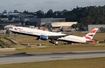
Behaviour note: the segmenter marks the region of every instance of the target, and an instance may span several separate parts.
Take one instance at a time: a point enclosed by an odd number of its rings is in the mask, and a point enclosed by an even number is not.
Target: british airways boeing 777
[[[86,43],[88,41],[93,41],[93,38],[96,33],[98,30],[98,28],[96,28],[89,32],[89,33],[82,37],[79,36],[69,35],[61,33],[46,31],[41,30],[37,29],[34,29],[26,27],[11,27],[10,30],[11,31],[14,33],[22,34],[27,35],[34,36],[38,38],[36,39],[46,40],[50,39],[52,43],[53,42],[54,44],[54,40],[66,41],[70,43],[73,43],[71,42],[76,43]]]

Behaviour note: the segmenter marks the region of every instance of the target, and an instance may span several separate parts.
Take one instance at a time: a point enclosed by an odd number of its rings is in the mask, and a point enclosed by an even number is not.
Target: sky
[[[5,10],[9,11],[8,12],[12,11],[17,10],[21,12],[24,12],[22,11],[26,10],[30,12],[35,12],[39,10],[41,10],[45,12],[46,12],[50,9],[52,9],[54,11],[61,11],[65,9],[69,10],[73,10],[71,9],[78,7],[76,6],[80,7],[95,6],[104,6],[105,4],[105,0],[0,0],[0,13],[4,11]]]

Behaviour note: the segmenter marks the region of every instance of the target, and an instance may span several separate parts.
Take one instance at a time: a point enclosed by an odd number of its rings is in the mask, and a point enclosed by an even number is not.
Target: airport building
[[[73,31],[75,30],[70,27],[74,24],[77,24],[77,22],[53,22],[52,24],[51,22],[52,30],[55,31]]]
[[[101,25],[88,25],[88,31],[89,31],[95,28],[100,28],[101,27],[105,28],[105,24]],[[99,29],[99,31],[100,31],[100,30]]]
[[[41,26],[41,30],[43,26],[44,27],[48,28],[48,30],[53,31],[60,31],[62,28],[63,32],[65,30],[71,30],[69,29],[71,25],[76,24],[78,23],[76,22],[65,22],[65,18],[37,18],[37,16],[31,14],[19,13],[1,13],[0,16],[0,29],[4,29],[4,27],[8,25],[23,26],[29,27],[29,26],[33,27],[31,26],[40,28]]]
[[[33,22],[35,22],[35,25],[33,26],[41,27],[41,30],[43,26],[44,27],[48,28],[48,30],[53,31],[60,31],[62,29],[64,31],[70,31],[70,29],[71,25],[76,24],[78,23],[76,22],[65,22],[65,18],[36,18],[36,20],[35,18]],[[30,24],[31,24],[31,23],[30,22]]]
[[[34,19],[38,17],[30,14],[18,13],[1,13],[0,16],[0,26],[1,30],[4,26],[9,25],[17,25],[15,26],[21,25],[25,25],[25,21],[26,23],[29,22]]]
[[[8,25],[12,24],[10,25],[23,26],[34,26],[37,27],[35,26],[39,27],[42,26],[46,23],[59,22],[65,22],[65,18],[37,18],[37,16],[31,14],[19,13],[1,13],[0,16],[0,26],[4,26]]]
[[[45,26],[47,23],[47,25],[52,23],[55,22],[65,22],[65,18],[38,18],[31,20],[30,24],[30,25],[39,26],[40,27],[41,26]],[[34,22],[34,24],[31,23],[32,22]]]

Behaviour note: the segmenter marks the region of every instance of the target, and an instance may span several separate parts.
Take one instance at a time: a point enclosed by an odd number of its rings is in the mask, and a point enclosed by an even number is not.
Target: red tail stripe
[[[96,33],[98,31],[96,30],[92,30],[92,31],[88,33]]]
[[[90,37],[86,36],[84,37],[87,39],[92,40]]]

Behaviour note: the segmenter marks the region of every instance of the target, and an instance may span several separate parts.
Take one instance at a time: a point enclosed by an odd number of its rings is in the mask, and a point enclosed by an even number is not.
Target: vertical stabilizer
[[[98,28],[94,28],[94,29],[89,32],[89,33],[84,36],[86,39],[91,40],[92,40],[94,36],[98,30]]]

